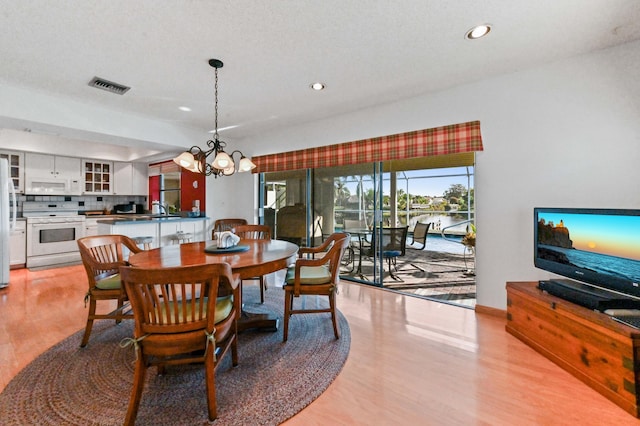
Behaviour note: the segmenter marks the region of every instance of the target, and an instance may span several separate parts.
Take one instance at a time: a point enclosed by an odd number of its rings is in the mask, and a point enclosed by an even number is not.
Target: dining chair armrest
[[[329,262],[331,260],[330,259],[326,257],[322,257],[322,258],[315,259],[309,258],[301,258],[297,259],[295,264],[296,270],[300,269],[303,266],[320,266],[325,264]]]
[[[124,240],[123,243],[130,251],[130,252],[134,254],[143,251],[134,241],[130,241]]]
[[[328,247],[334,242],[331,240],[325,240],[321,245],[314,247],[300,247],[299,251],[298,252],[299,258],[303,258],[305,254],[311,254],[312,256],[318,253],[322,253],[327,252]]]

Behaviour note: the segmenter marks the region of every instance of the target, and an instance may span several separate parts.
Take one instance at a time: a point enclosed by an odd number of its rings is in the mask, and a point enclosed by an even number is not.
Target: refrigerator
[[[16,221],[16,200],[13,182],[9,175],[9,166],[8,159],[0,158],[0,289],[9,285],[9,264],[10,260],[9,247],[10,234],[12,229],[15,229]],[[10,209],[9,199],[10,193],[14,208]],[[10,219],[11,209],[13,214]]]

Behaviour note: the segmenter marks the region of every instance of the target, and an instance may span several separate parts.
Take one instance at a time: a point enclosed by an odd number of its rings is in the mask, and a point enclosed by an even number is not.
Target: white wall
[[[477,251],[477,281],[478,305],[506,309],[505,282],[511,280],[539,280],[550,275],[533,267],[533,206],[552,206],[640,208],[640,192],[637,188],[640,176],[640,93],[635,92],[636,71],[640,66],[640,43],[636,42],[538,68],[458,87],[442,92],[287,129],[240,142],[240,148],[249,156],[338,143],[365,138],[480,119],[485,150],[477,155],[476,179]],[[257,195],[249,190],[253,178],[246,176],[225,179],[224,185],[209,178],[207,212],[212,217],[247,216],[241,212],[255,211]]]

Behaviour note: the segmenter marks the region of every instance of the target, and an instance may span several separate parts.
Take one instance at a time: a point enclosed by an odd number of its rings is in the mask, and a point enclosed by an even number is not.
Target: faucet
[[[167,203],[161,203],[158,201],[154,201],[151,206],[156,205],[162,210],[160,214],[169,216],[168,215]]]

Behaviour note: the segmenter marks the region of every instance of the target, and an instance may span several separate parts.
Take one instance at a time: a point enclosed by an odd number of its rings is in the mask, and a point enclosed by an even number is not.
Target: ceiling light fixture
[[[324,84],[320,82],[315,82],[317,83],[312,83],[310,86],[313,90],[318,91],[324,90],[325,86]]]
[[[218,128],[218,69],[223,67],[223,62],[217,59],[209,59],[209,65],[215,69],[215,126],[213,139],[206,142],[208,149],[204,150],[197,146],[193,146],[172,160],[176,163],[187,170],[206,175],[215,175],[213,177],[233,175],[236,171],[241,172],[249,171],[257,166],[239,150],[235,150],[228,155],[224,150],[227,144],[219,139]],[[239,154],[240,158],[237,170],[233,158],[234,154]],[[214,161],[208,164],[206,158],[212,154],[214,154]]]
[[[485,36],[486,35],[491,31],[491,25],[489,24],[482,24],[484,25],[479,25],[472,28],[466,32],[465,37],[466,38],[470,40],[478,39]]]

